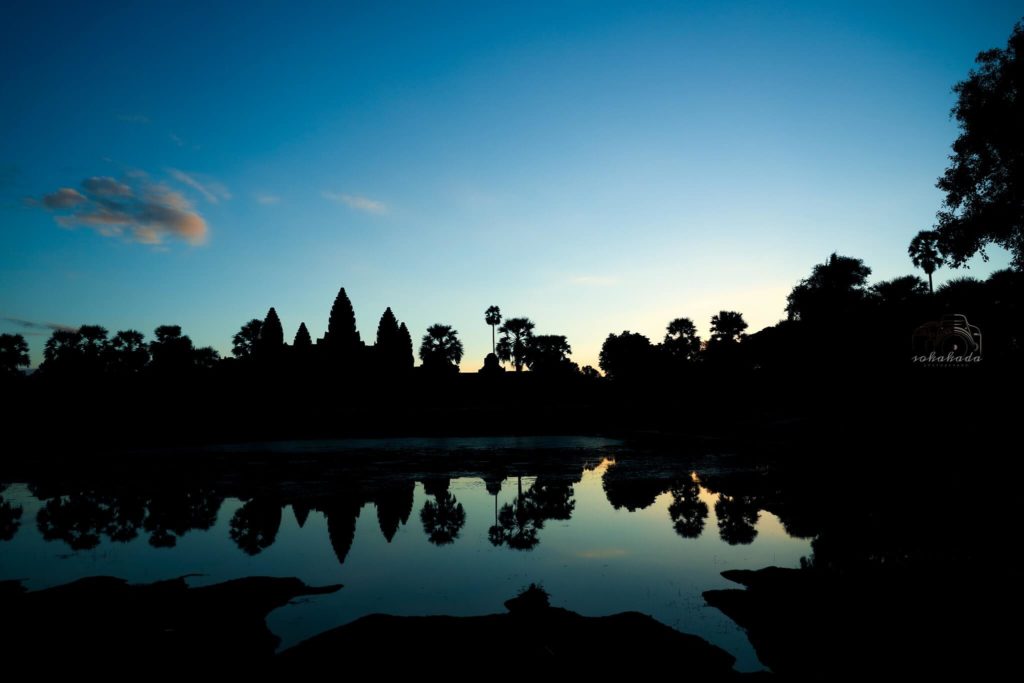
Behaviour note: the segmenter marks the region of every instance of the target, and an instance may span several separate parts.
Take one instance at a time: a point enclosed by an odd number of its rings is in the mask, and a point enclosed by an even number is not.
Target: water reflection
[[[179,538],[192,529],[207,530],[215,524],[223,497],[209,490],[171,489],[149,496],[138,493],[89,489],[60,494],[49,489],[32,487],[33,495],[46,502],[36,515],[37,527],[43,538],[49,541],[63,541],[73,550],[89,550],[98,546],[104,536],[111,542],[126,543],[137,539],[141,530],[149,533],[148,542],[155,547],[170,548],[175,546]]]
[[[431,543],[439,546],[453,543],[466,521],[466,515],[463,507],[449,491],[450,479],[446,478],[432,479],[423,481],[424,490],[427,494],[433,497],[433,501],[426,501],[420,515],[424,531]]]
[[[703,531],[709,512],[708,506],[700,497],[700,487],[695,476],[674,481],[670,491],[672,498],[668,511],[676,532],[682,537],[692,539],[699,538]]]
[[[230,522],[230,535],[232,539],[242,551],[250,555],[255,555],[273,544],[276,539],[282,518],[282,505],[273,499],[257,497],[248,501],[236,511]]]
[[[686,460],[566,450],[535,453],[470,451],[437,457],[315,459],[202,469],[188,477],[127,472],[122,478],[42,479],[0,489],[0,579],[27,577],[30,587],[38,588],[100,573],[145,581],[199,573],[210,582],[255,575],[297,576],[311,585],[342,583],[347,587],[322,608],[308,602],[285,609],[302,615],[271,626],[287,644],[371,612],[480,614],[500,610],[501,602],[531,581],[543,581],[558,604],[589,615],[640,609],[683,631],[696,632],[738,655],[741,668],[758,668],[745,636],[725,618],[704,606],[700,591],[726,585],[718,573],[727,566],[759,567],[769,563],[796,566],[809,549],[807,542],[789,541],[775,517],[758,513],[780,503],[733,473],[696,467]]]
[[[303,528],[312,510],[325,515],[329,540],[339,564],[343,564],[353,544],[361,511],[368,503],[375,508],[380,533],[389,545],[412,516],[417,482],[427,496],[418,515],[428,542],[439,547],[456,543],[467,523],[468,512],[451,489],[452,477],[393,472],[383,477],[378,473],[297,487],[297,495],[283,495],[265,482],[189,484],[161,483],[150,491],[90,488],[70,489],[71,483],[28,486],[41,505],[34,518],[43,539],[64,542],[72,551],[91,551],[103,542],[128,543],[145,533],[151,547],[172,548],[190,531],[211,529],[226,498],[241,499],[228,524],[228,535],[240,551],[254,557],[277,542],[285,506],[290,506],[298,527]],[[730,545],[748,545],[755,540],[764,497],[750,492],[742,477],[712,477],[726,488],[716,493],[703,486],[696,472],[662,465],[653,473],[643,465],[609,459],[550,464],[538,463],[515,472],[498,466],[477,475],[493,500],[493,519],[486,532],[491,545],[518,551],[530,550],[541,544],[546,521],[571,521],[576,507],[574,489],[586,471],[598,468],[605,498],[613,509],[634,513],[651,507],[660,495],[669,494],[668,522],[682,539],[700,539],[710,512],[708,499],[712,499],[720,539]],[[0,541],[12,540],[21,526],[22,507],[0,497]],[[499,500],[505,481],[514,482],[514,497],[502,505]],[[802,537],[813,536],[813,529],[805,529],[798,520]],[[259,492],[246,494],[247,485]]]
[[[7,541],[12,539],[17,532],[20,526],[23,509],[21,506],[15,505],[6,500],[0,495],[0,541]],[[0,482],[0,493],[5,490],[6,486]]]

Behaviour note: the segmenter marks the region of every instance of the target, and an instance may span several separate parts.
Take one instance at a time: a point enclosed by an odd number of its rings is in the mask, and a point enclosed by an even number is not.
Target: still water
[[[592,616],[639,610],[681,631],[699,635],[735,655],[739,671],[762,669],[743,631],[702,599],[702,591],[735,586],[719,576],[726,569],[758,569],[770,565],[793,567],[811,553],[809,539],[792,538],[775,514],[758,508],[757,498],[726,494],[706,482],[700,470],[681,466],[651,474],[624,461],[622,454],[599,448],[575,448],[567,454],[537,451],[535,456],[491,468],[485,451],[472,460],[435,458],[427,473],[395,462],[386,476],[362,470],[283,476],[276,472],[273,483],[228,481],[117,487],[11,483],[0,492],[0,579],[21,579],[30,590],[60,584],[85,576],[111,575],[142,583],[191,574],[190,584],[201,585],[254,575],[298,577],[310,585],[345,584],[341,592],[306,598],[272,612],[267,623],[285,647],[369,613],[478,615],[503,611],[502,602],[533,581],[545,586],[554,605]]]

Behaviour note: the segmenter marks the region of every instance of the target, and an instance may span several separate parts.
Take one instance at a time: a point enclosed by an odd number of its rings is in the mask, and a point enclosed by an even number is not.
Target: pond
[[[134,476],[13,482],[0,491],[0,579],[21,579],[32,590],[95,575],[113,575],[138,583],[189,575],[193,586],[249,576],[296,576],[311,585],[343,583],[342,591],[303,599],[272,612],[267,623],[285,647],[369,613],[478,615],[504,611],[501,603],[532,582],[544,585],[554,604],[590,616],[639,610],[681,631],[698,635],[734,654],[741,672],[762,668],[744,632],[702,598],[703,591],[734,586],[719,575],[729,568],[795,567],[811,552],[809,539],[792,536],[778,517],[733,483],[758,477],[749,466],[723,465],[721,459],[641,458],[611,443],[470,444],[401,443],[386,449],[322,445],[289,462],[285,447],[266,448],[257,464],[235,453],[219,456],[220,467],[195,476]]]

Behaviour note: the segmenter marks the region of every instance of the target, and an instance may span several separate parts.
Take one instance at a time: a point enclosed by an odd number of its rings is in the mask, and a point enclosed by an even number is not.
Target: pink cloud
[[[92,177],[81,181],[82,192],[71,188],[61,188],[53,193],[44,195],[39,204],[57,214],[54,218],[58,225],[67,229],[83,227],[91,229],[105,237],[119,237],[142,244],[157,245],[176,239],[194,246],[205,243],[209,232],[207,223],[182,193],[166,185],[151,183],[144,174],[132,174],[126,183],[107,177]]]

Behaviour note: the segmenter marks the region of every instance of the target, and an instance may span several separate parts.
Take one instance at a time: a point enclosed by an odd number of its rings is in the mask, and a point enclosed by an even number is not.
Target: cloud
[[[362,196],[355,195],[344,193],[325,192],[321,193],[323,197],[332,201],[343,203],[350,208],[368,213],[380,215],[388,212],[388,207],[385,203]]]
[[[133,173],[123,182],[107,177],[90,177],[81,182],[81,192],[72,188],[60,188],[55,192],[44,196],[37,204],[55,213],[55,222],[66,230],[81,227],[89,228],[106,237],[121,237],[134,242],[158,246],[169,239],[178,239],[193,245],[203,244],[208,236],[208,226],[203,218],[182,193],[164,184],[150,182],[145,174]]]
[[[223,184],[204,178],[200,181],[197,177],[176,169],[171,168],[167,170],[173,178],[199,192],[205,199],[211,203],[216,204],[221,200],[228,200],[232,198],[231,194]]]
[[[79,327],[49,322],[40,322],[12,317],[5,317],[2,319],[29,330],[48,331],[58,330],[71,331],[76,331]]]
[[[280,197],[275,195],[265,194],[256,194],[255,197],[255,201],[260,204],[265,205],[271,205],[276,204],[280,202]]]
[[[597,287],[612,286],[619,283],[619,278],[611,276],[585,275],[578,275],[569,278],[570,283],[583,286],[590,286]]]
[[[82,187],[91,194],[104,197],[128,197],[132,196],[132,190],[128,185],[121,183],[110,177],[92,177],[82,181]]]
[[[185,145],[185,141],[181,138],[172,132],[169,135],[170,139],[179,147],[183,147]]]
[[[72,188],[59,188],[57,191],[43,196],[41,202],[44,207],[51,210],[62,209],[67,209],[88,201],[84,195]]]

